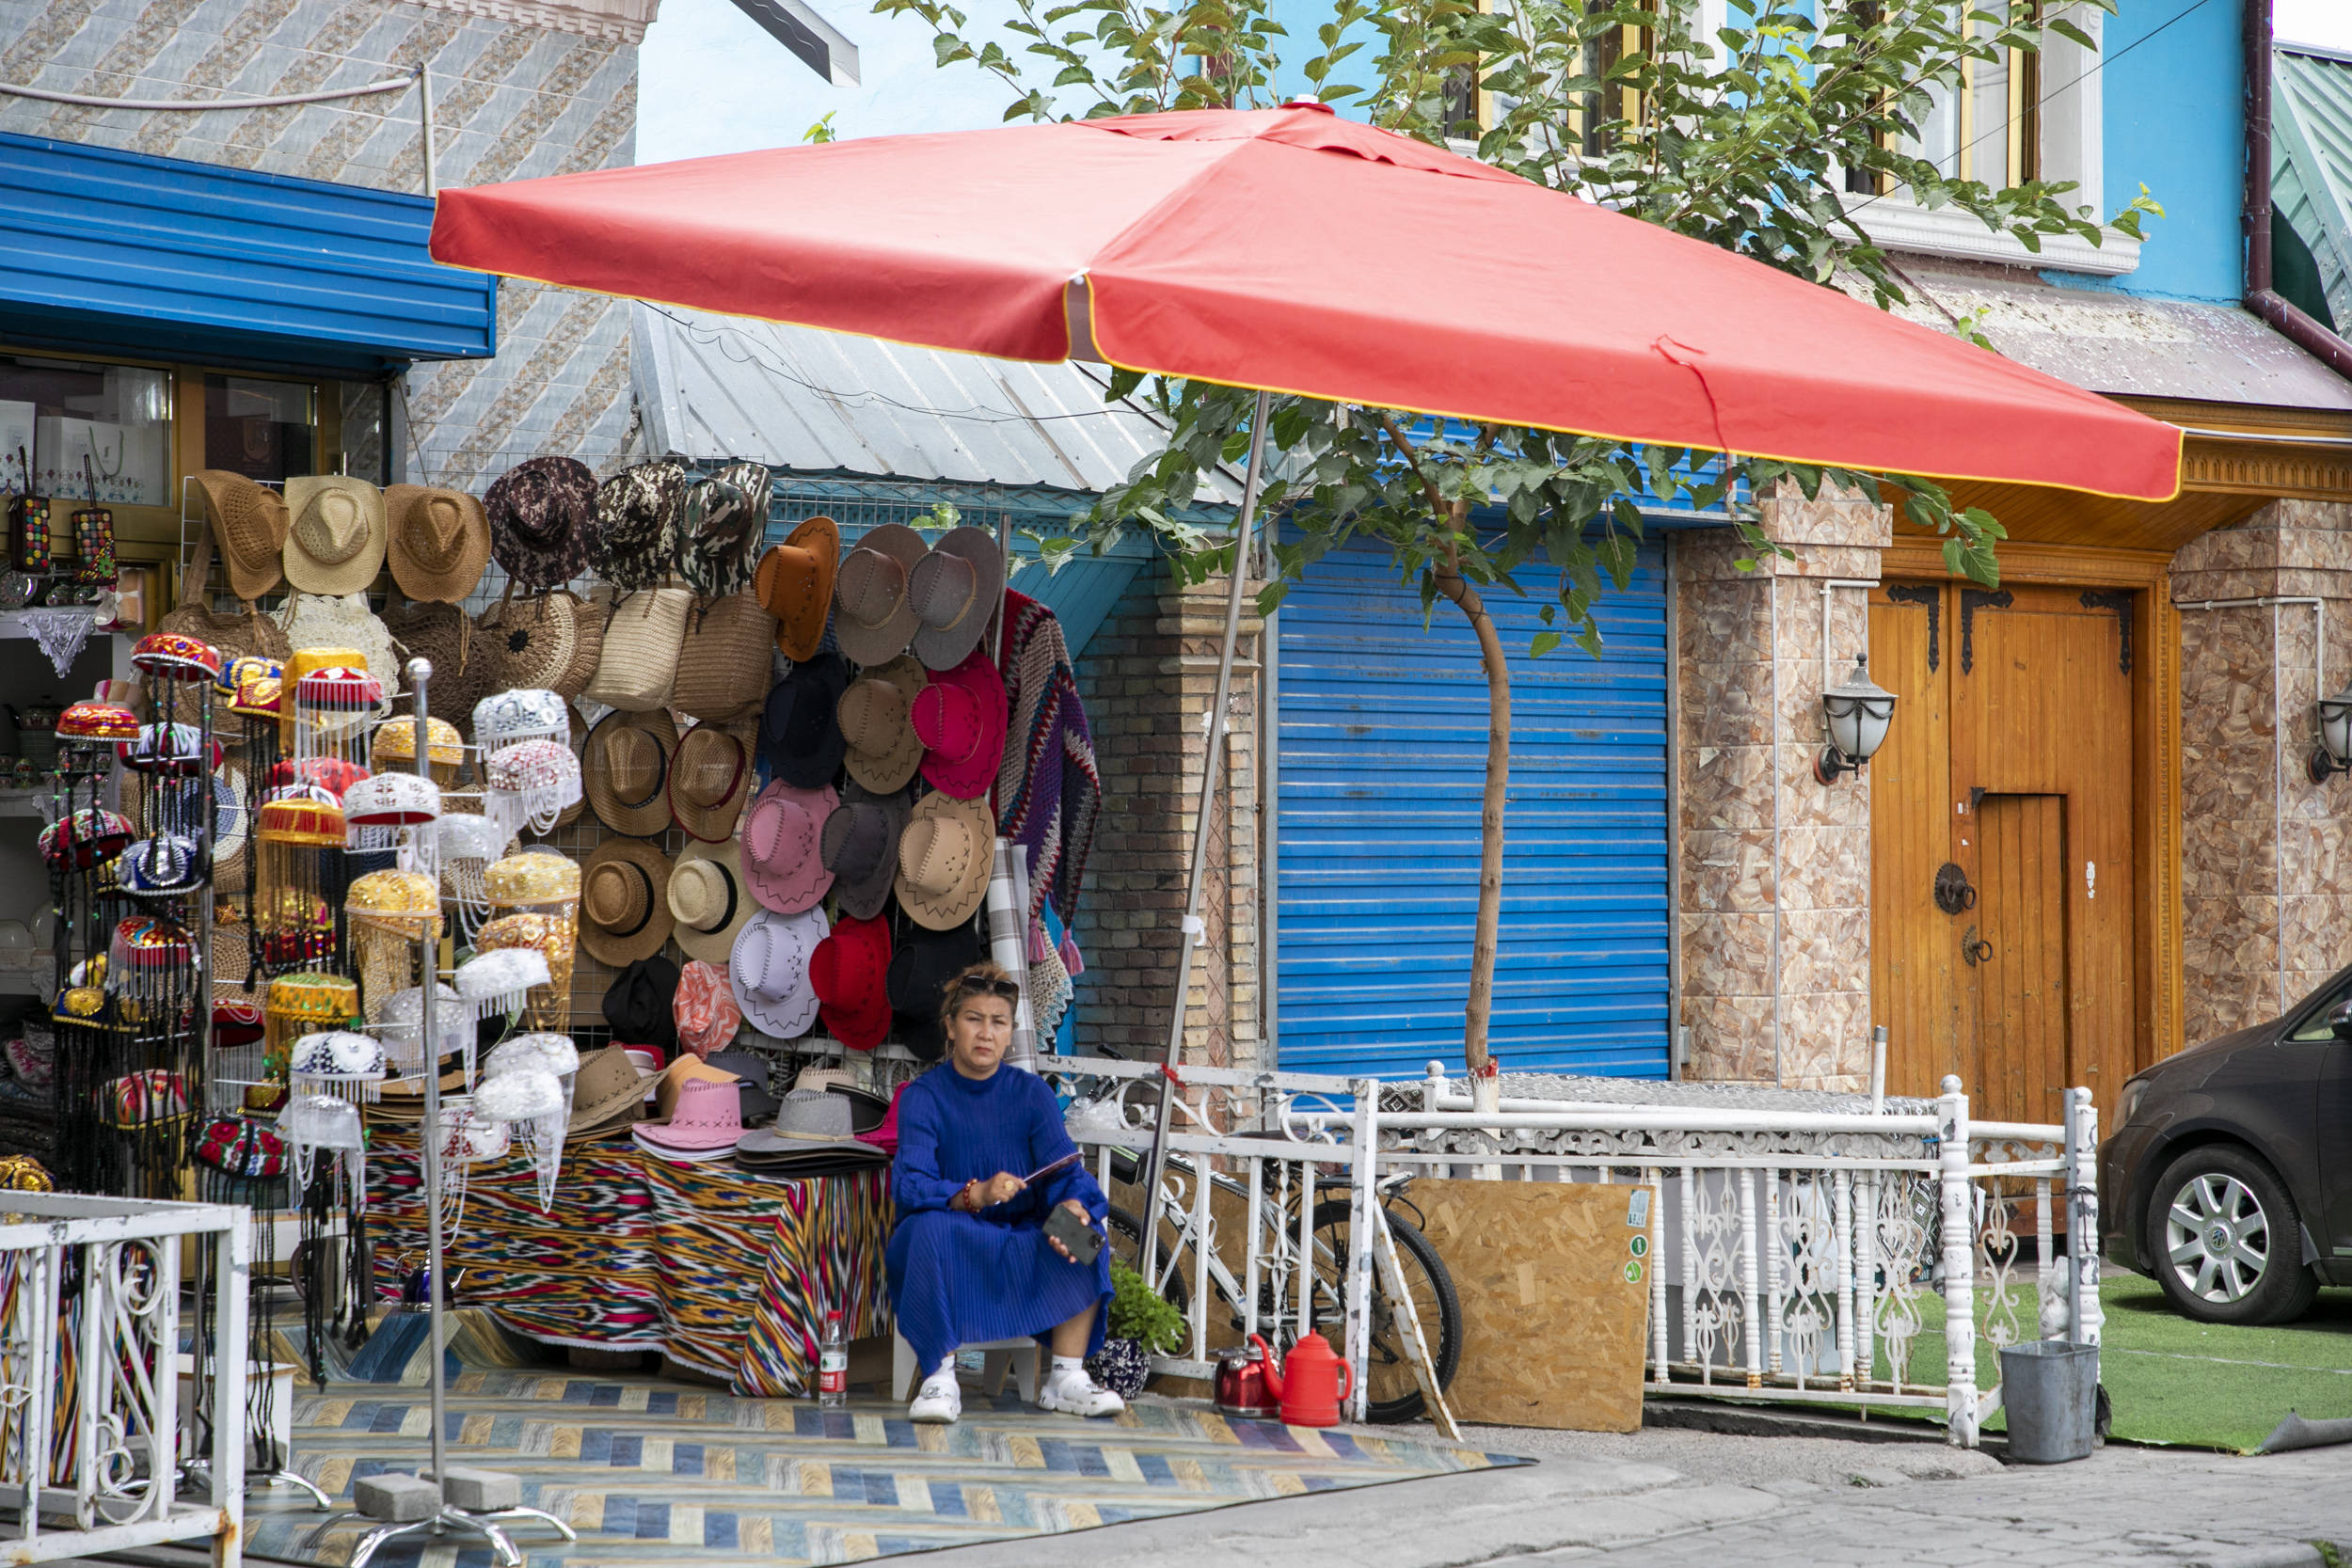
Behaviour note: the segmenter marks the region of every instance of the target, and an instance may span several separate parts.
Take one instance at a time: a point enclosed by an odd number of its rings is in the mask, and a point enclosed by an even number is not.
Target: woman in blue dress
[[[953,1423],[961,1412],[953,1354],[961,1344],[1026,1337],[1051,1339],[1052,1367],[1037,1396],[1043,1409],[1092,1417],[1123,1411],[1120,1396],[1094,1384],[1082,1362],[1102,1344],[1104,1308],[1112,1295],[1107,1247],[1084,1265],[1041,1227],[1056,1207],[1070,1209],[1101,1234],[1108,1201],[1080,1160],[1030,1186],[1023,1178],[1075,1151],[1052,1090],[1034,1073],[1002,1066],[1011,1037],[1019,986],[994,964],[968,967],[946,987],[942,1015],[946,1058],[909,1084],[898,1101],[898,1138],[892,1182],[898,1221],[886,1253],[886,1279],[898,1326],[927,1373],[909,1413],[915,1422]]]

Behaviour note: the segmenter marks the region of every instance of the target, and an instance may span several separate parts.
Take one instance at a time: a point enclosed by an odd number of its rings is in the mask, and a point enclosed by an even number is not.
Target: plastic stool
[[[985,1354],[981,1390],[993,1397],[1000,1391],[1008,1370],[1012,1371],[1025,1402],[1036,1403],[1041,1373],[1041,1350],[1037,1339],[1024,1338],[972,1343],[959,1347],[961,1351],[979,1351]],[[912,1345],[894,1330],[893,1383],[894,1398],[910,1401],[929,1370],[919,1367]]]

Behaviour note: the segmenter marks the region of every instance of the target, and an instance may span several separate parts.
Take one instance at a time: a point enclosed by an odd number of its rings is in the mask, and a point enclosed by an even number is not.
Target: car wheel
[[[2301,1259],[2300,1229],[2294,1203],[2274,1170],[2249,1150],[2218,1144],[2193,1149],[2172,1162],[2154,1186],[2147,1222],[2149,1247],[2161,1287],[2178,1311],[2197,1321],[2233,1324],[2275,1323],[2299,1317],[2316,1297],[2317,1281]]]

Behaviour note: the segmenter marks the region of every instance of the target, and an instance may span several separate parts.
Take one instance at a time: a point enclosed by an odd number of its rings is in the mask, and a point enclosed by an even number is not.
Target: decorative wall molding
[[[2182,483],[2185,489],[2326,500],[2352,500],[2352,447],[2293,447],[2249,440],[2246,444],[2192,436],[2184,444]]]
[[[1897,197],[1883,197],[1855,205],[1852,216],[1881,248],[2039,270],[2049,270],[2116,277],[2137,270],[2140,243],[2111,230],[2099,246],[2071,233],[2041,236],[2041,250],[2032,252],[2013,237],[1988,228],[1975,214],[1955,207],[1929,209]]]

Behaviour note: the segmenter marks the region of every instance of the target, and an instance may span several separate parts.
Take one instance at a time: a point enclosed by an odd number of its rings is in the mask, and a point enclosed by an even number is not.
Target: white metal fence
[[[1657,1208],[1646,1372],[1653,1393],[1943,1411],[1951,1441],[1970,1446],[2001,1395],[1979,1386],[1986,1350],[2052,1335],[2098,1341],[2094,1111],[2087,1090],[2070,1090],[2064,1124],[1972,1123],[1959,1082],[1947,1078],[1931,1114],[1719,1109],[1703,1105],[1512,1100],[1481,1113],[1438,1076],[1416,1087],[1313,1076],[1183,1067],[1171,1086],[1177,1106],[1152,1251],[1154,1286],[1186,1294],[1188,1344],[1160,1370],[1208,1377],[1215,1355],[1252,1331],[1278,1341],[1343,1322],[1343,1353],[1356,1368],[1359,1418],[1374,1334],[1370,1215],[1410,1175],[1645,1183]],[[1145,1149],[1160,1069],[1141,1064],[1047,1057],[1046,1071],[1074,1096],[1072,1132],[1093,1149],[1107,1189],[1116,1149]],[[1921,1359],[1930,1336],[1942,1339],[1941,1355]]]
[[[251,1237],[245,1211],[228,1206],[130,1201],[56,1194],[0,1192],[0,1563],[28,1563],[181,1541],[211,1540],[217,1568],[238,1568],[241,1559],[246,1430],[244,1354]],[[213,1441],[200,1500],[182,1500],[178,1402],[181,1266],[183,1239],[215,1247],[213,1320],[220,1345],[230,1346],[211,1384]]]

